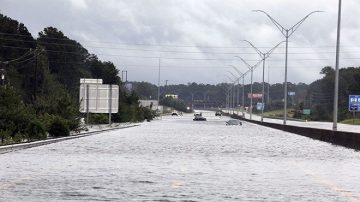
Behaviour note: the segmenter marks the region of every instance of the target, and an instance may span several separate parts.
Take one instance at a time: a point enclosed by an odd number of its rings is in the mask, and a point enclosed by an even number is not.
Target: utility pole
[[[333,128],[332,126],[333,131],[337,131],[338,112],[338,97],[339,79],[339,63],[340,57],[339,59],[340,53],[340,43],[341,25],[341,8],[342,2],[343,1],[339,0],[338,13],[337,33],[336,52],[336,58],[335,73],[335,77],[334,96],[334,104],[333,109],[334,107],[333,118]]]
[[[122,77],[121,78],[124,83],[124,80],[126,84],[127,82],[127,70],[123,70],[122,73]],[[124,74],[125,76],[125,81],[124,78]]]
[[[279,30],[284,36],[286,38],[286,42],[285,61],[285,70],[284,89],[284,115],[283,124],[286,125],[287,117],[287,84],[288,86],[287,79],[287,75],[288,57],[288,42],[289,38],[300,26],[309,16],[315,13],[321,12],[323,11],[314,11],[310,13],[303,18],[298,22],[290,28],[286,29],[267,13],[265,11],[259,10],[254,10],[254,12],[260,12],[266,15]]]
[[[204,111],[206,108],[206,103],[205,105],[206,99],[206,93],[204,93],[203,96],[203,105]]]
[[[194,93],[191,93],[192,98],[191,96],[192,103],[192,107],[191,107],[193,111],[194,107]]]
[[[165,80],[165,87],[164,94],[167,94],[167,88],[168,80]]]
[[[246,42],[250,44],[255,50],[258,54],[262,60],[263,64],[262,75],[262,101],[261,118],[261,122],[263,122],[264,111],[265,105],[264,107],[265,93],[265,62],[266,60],[280,44],[284,42],[283,41],[279,43],[271,49],[268,52],[264,53],[261,51],[250,42],[246,40],[243,40]]]
[[[160,100],[160,78],[161,74],[160,76],[161,66],[161,58],[159,58],[158,61],[158,98],[157,96],[158,100],[158,106],[157,110],[159,110]]]
[[[35,76],[34,83],[34,88],[33,86],[34,90],[34,101],[36,101],[37,97],[37,67],[38,65],[37,54],[35,50],[35,58],[34,73],[34,78]]]

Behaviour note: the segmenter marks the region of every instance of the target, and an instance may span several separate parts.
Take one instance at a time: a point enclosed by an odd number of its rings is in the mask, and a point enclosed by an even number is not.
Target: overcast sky
[[[156,84],[159,59],[161,57],[161,83],[164,84],[166,79],[171,84],[194,82],[214,84],[227,81],[228,71],[235,72],[229,65],[236,65],[240,71],[246,71],[246,66],[234,56],[241,56],[251,65],[255,64],[260,57],[242,40],[249,40],[263,52],[267,51],[284,39],[280,32],[264,14],[253,12],[251,10],[260,9],[266,11],[285,27],[289,28],[310,12],[316,10],[326,11],[322,13],[316,13],[306,20],[303,24],[290,38],[288,81],[297,83],[301,82],[310,83],[322,76],[318,74],[323,66],[334,66],[335,60],[336,29],[338,0],[181,0],[50,0],[0,0],[0,12],[25,24],[34,37],[47,26],[53,26],[61,30],[70,38],[77,40],[92,53],[96,54],[101,60],[112,61],[120,71],[128,70],[128,79],[132,81],[148,81]],[[343,10],[341,66],[358,66],[360,59],[360,12],[360,0],[345,0],[343,4]],[[270,83],[284,82],[284,70],[285,46],[281,45],[267,61],[266,80],[270,77]],[[254,81],[260,82],[262,78],[262,65],[254,70]],[[251,77],[247,76],[244,82],[249,82]]]

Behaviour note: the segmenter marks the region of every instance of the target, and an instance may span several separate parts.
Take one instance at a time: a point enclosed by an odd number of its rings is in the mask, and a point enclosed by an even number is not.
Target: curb
[[[115,128],[113,128],[96,131],[88,132],[77,135],[74,135],[66,137],[55,138],[37,141],[24,143],[14,144],[10,145],[0,146],[0,154],[8,153],[11,152],[24,149],[41,146],[45,145],[59,142],[68,140],[80,138],[84,137],[98,134],[103,132],[116,130],[130,128],[135,127],[140,125],[138,124],[134,125],[126,126]]]

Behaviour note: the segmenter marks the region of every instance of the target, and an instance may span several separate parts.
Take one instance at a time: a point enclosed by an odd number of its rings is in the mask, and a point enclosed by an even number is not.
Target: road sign
[[[263,109],[264,108],[264,104],[259,102],[258,102],[256,106],[256,109],[259,111]]]
[[[349,111],[354,112],[360,112],[360,95],[349,95]]]
[[[80,84],[103,84],[103,80],[101,79],[92,79],[84,78],[80,78]]]
[[[295,96],[296,93],[292,91],[289,91],[288,94],[290,96]]]
[[[311,114],[311,110],[309,109],[303,109],[303,114],[306,115],[310,115]]]
[[[84,113],[88,112],[93,113],[117,113],[118,111],[119,89],[119,85],[113,85],[97,84],[91,83],[93,84],[80,84],[80,112]]]
[[[252,96],[253,99],[261,99],[262,98],[262,94],[256,94],[252,93],[254,94],[248,93],[248,96],[249,100]]]

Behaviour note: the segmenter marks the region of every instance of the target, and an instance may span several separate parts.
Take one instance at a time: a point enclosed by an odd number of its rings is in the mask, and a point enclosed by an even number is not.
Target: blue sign
[[[349,95],[349,111],[354,112],[360,112],[360,95]]]
[[[260,111],[261,110],[264,108],[264,104],[259,102],[258,102],[256,106],[256,109]]]
[[[288,94],[288,96],[295,96],[296,93],[292,91],[289,91]]]

